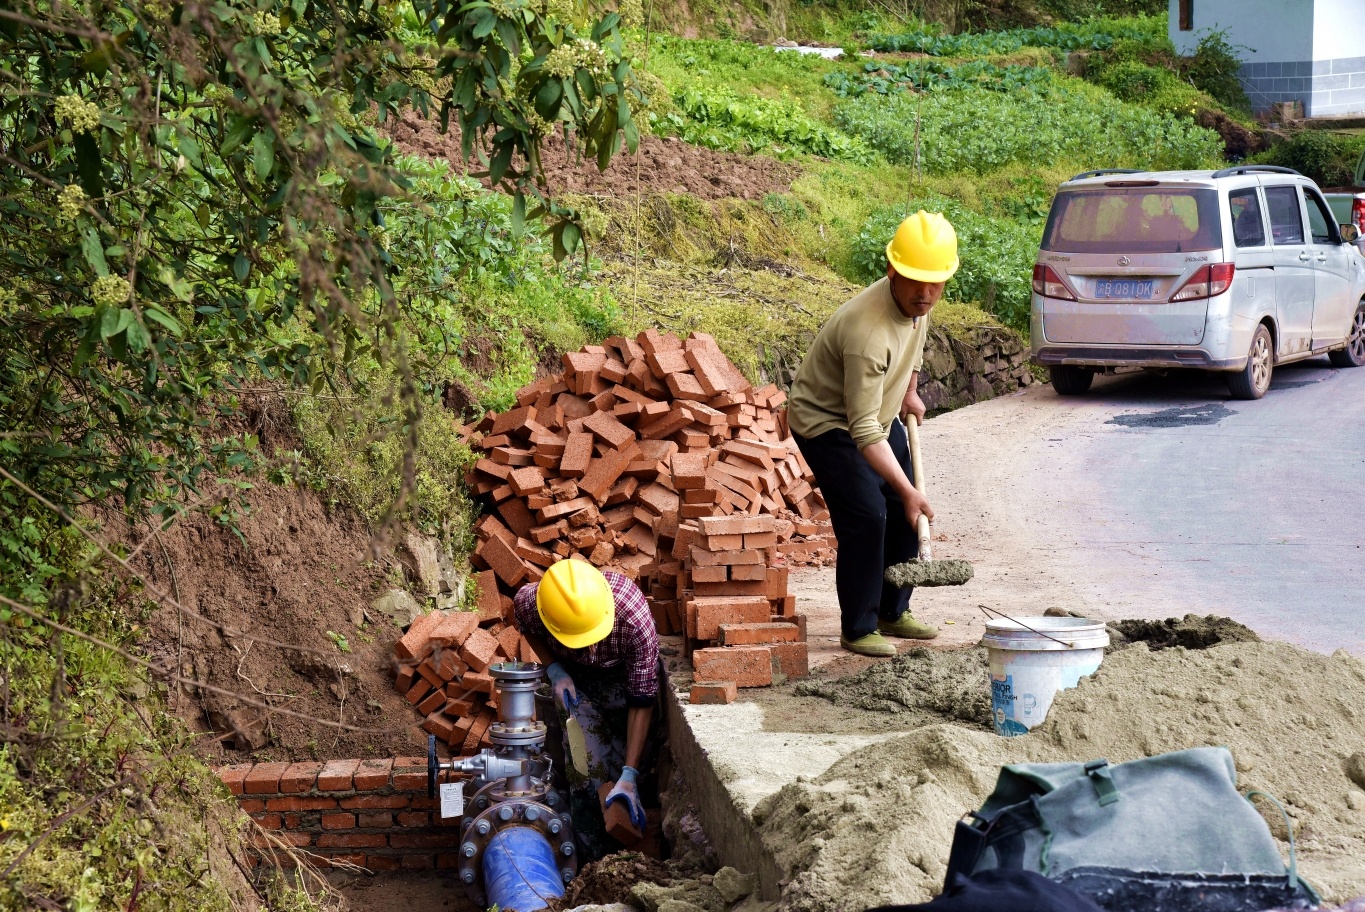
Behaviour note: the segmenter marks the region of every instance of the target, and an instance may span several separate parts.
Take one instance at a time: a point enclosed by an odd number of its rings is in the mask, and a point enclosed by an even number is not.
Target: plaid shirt
[[[612,571],[604,571],[616,604],[614,627],[606,638],[586,648],[570,649],[562,645],[546,628],[536,606],[537,582],[523,586],[514,597],[517,624],[523,632],[538,635],[557,658],[570,660],[589,667],[607,669],[625,665],[627,701],[632,706],[653,705],[659,689],[659,643],[654,621],[645,596],[639,587],[627,577]]]

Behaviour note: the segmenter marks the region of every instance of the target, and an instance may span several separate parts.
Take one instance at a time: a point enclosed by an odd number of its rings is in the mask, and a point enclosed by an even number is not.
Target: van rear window
[[[1175,253],[1187,251],[1217,249],[1223,245],[1217,193],[1214,189],[1144,188],[1106,188],[1092,190],[1063,191],[1056,196],[1046,226],[1042,248],[1049,251],[1076,253]]]

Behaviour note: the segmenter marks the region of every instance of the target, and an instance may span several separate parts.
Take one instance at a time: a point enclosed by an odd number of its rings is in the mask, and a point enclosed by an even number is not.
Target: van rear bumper
[[[1045,366],[1064,365],[1101,368],[1115,367],[1192,368],[1210,370],[1240,370],[1245,367],[1246,357],[1227,359],[1215,359],[1206,351],[1196,348],[1168,348],[1068,346],[1044,345],[1033,356],[1034,363]]]

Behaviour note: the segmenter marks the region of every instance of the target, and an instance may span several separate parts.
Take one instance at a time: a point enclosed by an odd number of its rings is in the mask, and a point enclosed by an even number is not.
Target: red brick
[[[443,690],[434,690],[416,705],[418,712],[428,716],[438,711],[445,705],[446,697]]]
[[[323,763],[311,762],[298,762],[290,765],[280,777],[279,792],[284,794],[297,793],[305,793],[311,791],[318,775],[323,767]]]
[[[789,643],[796,642],[799,630],[792,623],[759,623],[725,624],[719,625],[719,643],[724,646],[764,645],[778,643]]]
[[[238,805],[239,809],[248,814],[260,812],[266,809],[266,804],[265,800],[259,799],[238,799]]]
[[[361,813],[357,815],[357,826],[362,829],[381,828],[387,828],[393,825],[393,816],[392,812],[383,811],[379,812]]]
[[[315,861],[321,867],[332,867],[336,868],[347,867],[362,867],[366,860],[366,855],[358,853],[340,853],[320,856]]]
[[[605,803],[606,797],[614,785],[614,781],[601,784],[598,791],[599,798],[602,808],[604,822],[607,835],[629,848],[643,839],[643,834],[633,825],[625,802],[617,801],[608,807]]]
[[[400,771],[396,768],[392,779],[394,789],[402,791],[416,791],[421,790],[424,794],[427,781],[427,773],[424,762],[421,769],[409,769]]]
[[[588,496],[580,496],[567,501],[555,503],[548,507],[538,510],[538,514],[542,521],[547,523],[558,518],[570,516],[595,504],[593,498]]]
[[[371,848],[388,846],[388,837],[384,834],[338,833],[324,833],[317,838],[316,846],[320,848]]]
[[[751,564],[761,565],[764,561],[764,555],[760,552],[739,550],[729,551],[709,551],[693,546],[691,556],[694,566],[705,566],[724,565],[731,566]]]
[[[459,647],[473,630],[479,625],[479,614],[471,611],[454,611],[449,614],[434,629],[431,634],[431,640],[434,645],[444,647]],[[496,582],[492,589],[496,593]]]
[[[729,580],[729,568],[723,564],[713,566],[695,566],[692,570],[692,577],[697,582],[723,582]]]
[[[246,764],[238,764],[222,767],[217,770],[217,775],[224,784],[233,795],[243,795],[245,778],[255,765],[247,762]]]
[[[628,448],[635,440],[635,433],[623,424],[608,412],[600,411],[585,418],[583,422],[584,429],[603,441],[608,447],[619,451]]]
[[[488,667],[495,659],[499,645],[498,640],[481,627],[472,632],[466,640],[461,650],[461,658],[472,669],[478,672],[485,672]]]
[[[359,795],[340,800],[339,806],[344,809],[399,809],[407,807],[409,800],[407,796],[401,795]],[[390,777],[386,772],[384,781],[386,785]]]
[[[353,787],[353,776],[360,763],[359,759],[345,759],[343,760],[333,760],[328,762],[318,776],[317,787],[318,791],[350,791]]]
[[[335,830],[338,829],[353,829],[356,824],[356,815],[348,813],[326,813],[321,816],[321,825],[323,829]]]
[[[537,466],[530,466],[511,472],[508,481],[513,491],[518,497],[522,497],[541,492],[545,487],[545,477],[544,470]]]
[[[740,534],[732,534],[730,535],[721,535],[699,536],[699,542],[697,546],[706,551],[713,552],[733,551],[744,550],[744,536]]]
[[[329,810],[337,808],[336,798],[314,797],[286,797],[282,798],[267,799],[266,803],[267,809],[274,811],[299,811]]]
[[[362,761],[355,771],[353,777],[353,784],[356,791],[378,789],[388,784],[393,759],[367,759]]]
[[[764,585],[764,590],[766,599],[767,575],[767,568],[762,564],[745,564],[747,565],[732,566],[730,576],[731,581],[762,582]]]
[[[454,730],[453,722],[441,712],[431,712],[422,723],[422,729],[436,736],[439,741],[449,742]],[[440,698],[440,702],[443,706],[445,701],[443,694],[436,694]],[[793,629],[791,625],[783,625]]]
[[[706,457],[702,454],[692,454],[676,453],[671,458],[671,467],[673,484],[679,491],[705,488]]]
[[[535,419],[537,412],[532,406],[511,409],[496,416],[489,435],[513,434],[524,431],[526,423]]]
[[[739,515],[708,517],[699,518],[697,522],[699,531],[704,535],[735,534],[745,534],[775,531],[776,527],[776,518],[766,513],[761,515]]]
[[[448,833],[406,833],[398,832],[390,835],[390,846],[397,849],[409,849],[422,848],[435,850],[440,849],[449,849],[452,836]]]
[[[782,674],[790,678],[803,677],[809,675],[808,643],[804,642],[774,643],[770,648]]]
[[[623,452],[612,450],[600,458],[591,460],[589,467],[579,482],[579,488],[599,503],[605,502],[610,489],[622,475],[630,463],[631,456],[629,452]]]
[[[394,653],[400,660],[408,662],[420,662],[431,650],[430,634],[445,616],[438,612],[432,612],[423,615],[414,620],[407,631],[394,646]]]
[[[244,793],[249,794],[278,794],[280,777],[290,767],[288,763],[258,763],[247,775],[244,782]]]
[[[433,688],[432,683],[423,677],[418,677],[414,682],[412,686],[405,694],[405,699],[414,706],[420,703]]]
[[[772,685],[772,658],[770,648],[763,646],[740,646],[736,647],[718,647],[695,650],[692,655],[695,678],[702,680],[734,681],[737,687],[757,687]]]
[[[405,870],[425,870],[434,868],[435,864],[433,855],[405,855],[401,857],[401,867]]]
[[[720,624],[751,624],[768,622],[770,615],[770,608],[767,600],[761,597],[740,597],[736,598],[714,597],[701,597],[691,600],[696,612],[696,629],[691,635],[698,639],[713,640],[718,638]],[[721,675],[722,680],[729,679]]]
[[[695,376],[691,372],[670,373],[666,378],[666,384],[671,394],[678,400],[700,401],[708,398],[704,389]]]
[[[579,478],[587,471],[592,454],[593,434],[584,432],[576,432],[569,435],[565,448],[564,454],[560,461],[559,474],[567,478]]]
[[[734,681],[698,681],[691,686],[689,697],[689,702],[693,704],[730,704],[737,698],[737,688]]]
[[[264,829],[277,830],[281,828],[282,824],[281,814],[273,813],[265,813],[252,815],[253,819],[258,825]]]
[[[416,668],[410,664],[401,664],[395,679],[395,690],[401,694],[405,694],[412,685],[416,675]]]
[[[267,836],[258,833],[252,839],[252,845],[261,848],[275,848],[279,842],[295,847],[306,847],[312,844],[312,834],[304,832],[286,832],[271,833]]]
[[[459,853],[455,852],[437,853],[437,867],[440,869],[449,869],[458,868],[461,859]]]
[[[511,660],[516,660],[521,637],[515,626],[507,626],[497,637],[498,642],[504,656]]]
[[[498,579],[510,586],[514,586],[526,577],[526,568],[511,546],[501,538],[493,538],[481,544],[476,551],[496,574]]]
[[[768,567],[766,576],[767,586],[766,596],[771,600],[781,599],[787,596],[789,585],[789,567]]]
[[[400,867],[400,857],[396,856],[382,855],[367,855],[364,867],[375,873],[397,871]],[[459,853],[455,853],[457,858]]]
[[[410,811],[397,814],[397,822],[399,826],[408,827],[413,827],[428,826],[430,823],[430,814],[427,812],[421,812]]]
[[[499,618],[501,611],[501,598],[498,587],[496,574],[491,570],[486,570],[475,575],[478,593],[478,611],[476,617],[476,624]]]
[[[732,580],[722,583],[698,583],[694,586],[695,594],[700,597],[717,597],[734,598],[755,597],[762,598],[766,601],[766,580],[744,581]]]
[[[493,691],[493,681],[490,675],[482,672],[476,672],[471,670],[464,675],[461,683],[472,691],[491,695]]]

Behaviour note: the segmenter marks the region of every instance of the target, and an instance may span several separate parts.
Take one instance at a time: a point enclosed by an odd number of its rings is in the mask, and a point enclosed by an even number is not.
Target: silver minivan
[[[1063,396],[1085,393],[1096,372],[1128,367],[1157,369],[1192,368],[1225,372],[1234,398],[1259,399],[1269,388],[1274,366],[1326,353],[1337,367],[1365,365],[1365,260],[1353,244],[1359,235],[1354,226],[1339,226],[1316,184],[1294,171],[1273,166],[1244,165],[1218,171],[1160,172],[1113,170],[1085,172],[1061,185],[1052,206],[1033,274],[1031,333],[1034,362],[1048,367],[1054,389]]]

